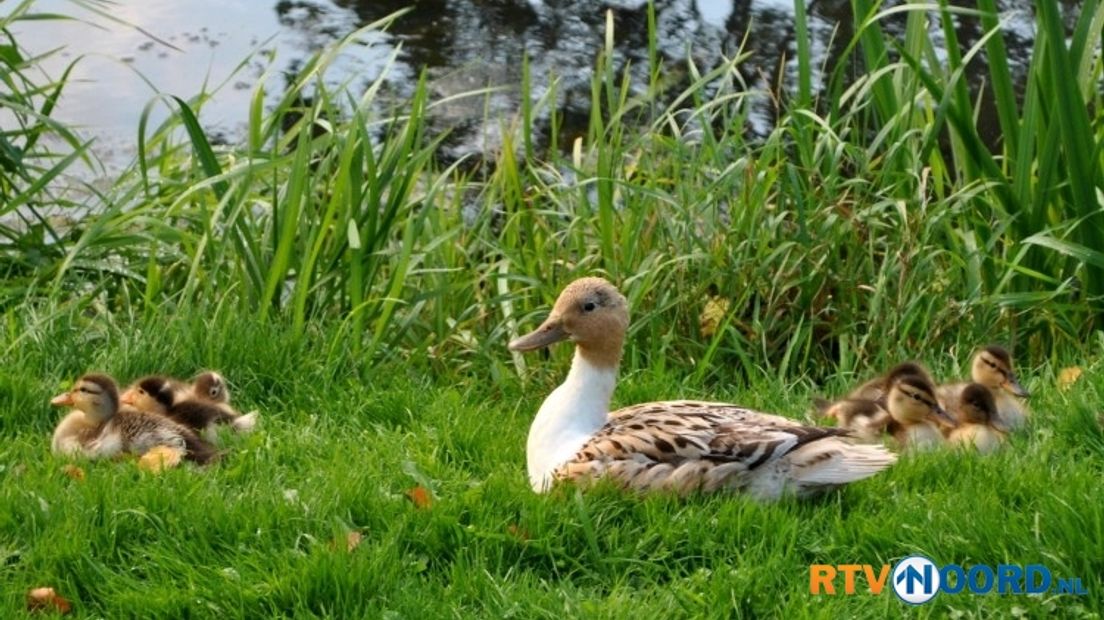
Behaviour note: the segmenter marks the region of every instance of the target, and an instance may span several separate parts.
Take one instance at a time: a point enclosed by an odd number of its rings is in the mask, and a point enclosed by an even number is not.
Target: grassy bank
[[[890,563],[910,553],[924,553],[940,563],[1044,563],[1058,576],[1082,576],[1090,592],[1085,597],[943,595],[915,611],[920,615],[1095,617],[1103,602],[1098,577],[1104,570],[1104,502],[1098,482],[1104,470],[1104,437],[1094,418],[1104,406],[1104,383],[1093,366],[1069,392],[1054,389],[1054,367],[1045,366],[1025,374],[1037,414],[1031,428],[997,456],[935,453],[906,459],[885,473],[818,502],[766,505],[725,497],[631,499],[613,490],[538,496],[529,491],[524,471],[524,438],[531,415],[564,370],[568,352],[559,350],[535,380],[525,383],[511,375],[444,373],[434,377],[401,365],[379,367],[362,376],[356,359],[334,360],[320,347],[302,345],[290,327],[223,317],[205,331],[197,318],[174,324],[139,320],[127,327],[69,328],[66,320],[27,343],[4,378],[9,398],[0,407],[4,444],[0,449],[0,607],[7,618],[19,613],[27,588],[49,584],[73,602],[77,617],[225,617],[622,617],[626,609],[668,616],[727,617],[884,617],[902,611],[893,594],[813,597],[808,592],[809,563]],[[65,461],[48,454],[48,435],[60,413],[44,406],[63,378],[93,367],[128,377],[154,365],[183,374],[200,367],[220,367],[234,382],[236,404],[264,412],[264,429],[254,436],[227,439],[231,451],[223,462],[203,471],[188,467],[156,477],[138,472],[132,462],[81,463],[87,478],[77,482],[61,472]],[[775,379],[708,389],[677,372],[629,371],[614,400],[622,404],[678,396],[719,397],[800,417],[819,388]],[[433,502],[422,508],[406,495],[418,485],[431,491]],[[346,551],[349,531],[363,536],[355,550]]]

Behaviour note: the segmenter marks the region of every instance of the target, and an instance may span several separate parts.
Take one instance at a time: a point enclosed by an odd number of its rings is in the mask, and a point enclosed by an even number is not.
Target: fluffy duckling
[[[884,405],[886,396],[893,383],[902,376],[916,375],[931,383],[930,375],[925,368],[918,363],[910,361],[898,364],[882,375],[866,382],[854,389],[844,398],[834,402],[821,398],[814,399],[814,404],[819,415],[824,418],[833,418],[837,420],[837,426],[853,429],[857,437],[868,440],[876,440],[881,434],[890,419]]]
[[[219,373],[212,371],[206,371],[201,373],[194,378],[191,388],[192,393],[197,397],[215,403],[229,405],[230,401],[230,394],[226,382]]]
[[[202,465],[217,457],[217,452],[187,428],[165,417],[140,411],[130,407],[121,407],[116,382],[105,374],[86,374],[77,380],[71,390],[52,399],[50,404],[75,408],[57,426],[51,443],[54,453],[85,456],[91,458],[106,458],[125,453],[141,455],[158,446],[167,446],[184,452],[186,458]]]
[[[845,429],[807,426],[784,417],[763,413],[733,404],[681,400],[645,403],[611,412],[609,408],[629,322],[628,302],[612,284],[602,278],[582,278],[565,287],[547,319],[533,332],[513,340],[508,347],[515,351],[534,351],[568,339],[575,344],[575,355],[567,379],[544,400],[531,426],[526,449],[530,484],[536,492],[548,492],[556,480],[575,480],[585,483],[602,478],[639,491],[667,490],[679,493],[725,491],[744,493],[767,501],[792,492],[799,497],[815,495],[874,475],[894,463],[896,457],[881,446],[854,444],[845,440]]]
[[[1015,429],[1024,426],[1029,414],[1027,405],[1021,400],[1031,395],[1021,386],[1013,369],[1012,359],[1008,351],[1001,346],[990,345],[976,351],[971,367],[972,383],[979,384],[989,389],[994,401],[999,420],[1006,428]],[[939,386],[937,393],[942,403],[951,404],[959,402],[965,389],[971,382],[961,382]]]
[[[938,403],[932,386],[925,376],[904,371],[899,373],[890,373],[893,377],[880,400],[849,398],[827,404],[823,409],[825,417],[836,417],[839,426],[850,430],[855,437],[864,441],[879,441],[883,433],[888,432],[904,447],[927,448],[943,443],[942,435],[939,431],[940,425],[953,425],[954,421]]]
[[[954,427],[957,423],[941,406],[936,396],[936,390],[928,380],[918,375],[904,375],[894,381],[886,396],[885,408],[892,419],[886,429],[904,449],[915,450],[928,450],[946,443],[938,425],[944,422]]]
[[[205,372],[198,376],[193,384],[189,385],[171,378],[153,375],[142,378],[124,392],[121,398],[121,402],[146,412],[164,415],[196,431],[205,432],[211,439],[217,424],[226,424],[241,432],[252,430],[257,414],[239,415],[228,406],[229,394],[224,381],[216,372]]]
[[[885,374],[865,382],[853,390],[847,395],[847,399],[858,400],[878,401],[883,400],[892,384],[900,377],[908,375],[918,375],[930,383],[934,384],[928,370],[917,362],[907,361],[894,366]]]
[[[865,442],[878,442],[892,420],[892,418],[881,401],[872,399],[846,398],[833,402],[818,400],[817,405],[821,412],[823,417],[836,419],[838,427],[849,430],[855,438]]]
[[[956,410],[959,426],[948,433],[948,441],[959,444],[973,446],[982,454],[988,454],[1000,447],[1006,436],[1007,429],[997,415],[996,405],[990,390],[983,385],[972,383],[963,388]]]

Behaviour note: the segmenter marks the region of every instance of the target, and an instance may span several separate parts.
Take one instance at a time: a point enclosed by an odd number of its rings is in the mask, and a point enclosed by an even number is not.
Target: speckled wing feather
[[[187,459],[204,465],[219,456],[214,448],[202,440],[190,429],[169,418],[157,414],[147,413],[124,405],[108,423],[108,429],[116,429],[126,440],[126,450],[138,454],[143,454],[155,446],[168,446],[183,450]]]
[[[871,475],[893,462],[892,456],[878,454],[872,446],[853,446],[839,439],[850,431],[839,428],[807,426],[788,418],[762,413],[728,404],[691,401],[671,401],[633,406],[610,413],[607,424],[585,443],[572,459],[558,468],[555,475],[559,479],[590,480],[600,478],[611,478],[628,487],[641,490],[665,489],[683,493],[698,489],[709,491],[724,489],[754,491],[756,495],[777,496],[786,484],[808,482],[813,486],[835,486],[837,477],[857,479]],[[862,475],[824,473],[849,452],[869,457],[868,472],[860,465]],[[821,442],[824,449],[810,449]]]

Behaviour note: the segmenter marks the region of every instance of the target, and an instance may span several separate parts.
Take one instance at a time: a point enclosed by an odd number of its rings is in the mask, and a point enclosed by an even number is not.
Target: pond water
[[[187,97],[219,87],[200,117],[206,128],[231,138],[240,133],[256,82],[269,79],[272,91],[283,86],[288,74],[313,52],[348,33],[406,7],[413,8],[386,32],[371,32],[340,59],[330,77],[335,83],[348,80],[356,90],[379,78],[391,54],[398,48],[398,61],[385,78],[389,92],[400,97],[409,92],[420,69],[427,68],[433,95],[440,97],[484,86],[507,86],[502,94],[439,110],[437,122],[454,130],[450,156],[492,154],[497,146],[497,117],[518,111],[521,57],[530,57],[534,100],[542,94],[553,74],[560,80],[558,106],[568,119],[586,118],[592,67],[604,40],[606,8],[615,12],[617,62],[631,67],[636,85],[647,83],[647,14],[644,0],[322,0],[120,0],[104,8],[131,27],[79,9],[65,0],[39,0],[37,11],[76,14],[82,22],[26,22],[17,29],[18,40],[35,53],[65,46],[48,64],[53,73],[80,57],[57,115],[97,138],[97,152],[111,170],[132,158],[139,116],[158,92]],[[749,122],[751,132],[766,132],[774,119],[769,90],[795,81],[796,73],[792,0],[656,0],[659,53],[670,66],[684,66],[688,54],[704,72],[742,48],[751,56],[739,67],[750,88],[763,93]],[[831,67],[851,34],[851,9],[848,0],[810,0],[809,32],[818,67]],[[1032,46],[1033,26],[1030,0],[999,0],[1013,72],[1022,74]],[[982,32],[976,23],[963,19],[955,24],[963,41],[975,42]],[[930,26],[937,40],[943,40],[937,21]],[[164,118],[164,104],[153,115]]]

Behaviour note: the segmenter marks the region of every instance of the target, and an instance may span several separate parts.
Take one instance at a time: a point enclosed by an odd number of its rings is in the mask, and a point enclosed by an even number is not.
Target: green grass
[[[561,347],[524,382],[515,376],[446,368],[436,376],[395,364],[365,370],[354,354],[334,354],[299,337],[288,323],[261,324],[226,313],[212,317],[103,322],[69,315],[38,326],[34,336],[6,358],[0,426],[0,616],[18,617],[28,588],[48,584],[73,601],[77,617],[468,617],[622,617],[626,611],[680,617],[883,617],[904,611],[894,596],[813,597],[808,593],[809,563],[890,563],[910,553],[923,553],[942,563],[1043,563],[1060,576],[1081,576],[1089,589],[1088,597],[944,596],[912,612],[922,616],[1001,617],[1022,609],[1030,616],[1099,617],[1104,551],[1104,435],[1094,419],[1104,407],[1104,381],[1094,364],[1070,392],[1054,390],[1055,365],[1022,369],[1036,413],[1032,427],[992,458],[943,452],[907,458],[887,472],[818,501],[761,505],[740,497],[643,498],[606,488],[583,493],[565,487],[545,497],[531,493],[525,476],[524,445],[528,424],[543,397],[565,373],[569,350]],[[262,410],[264,427],[251,437],[228,437],[226,460],[205,470],[187,466],[158,477],[138,472],[132,462],[82,462],[88,477],[79,483],[61,473],[66,461],[49,454],[49,434],[62,413],[45,405],[66,379],[91,368],[130,377],[156,368],[183,375],[210,366],[230,377],[238,407]],[[808,381],[765,378],[710,388],[686,379],[687,370],[628,368],[614,404],[687,396],[726,399],[800,418],[814,394],[839,390],[846,378],[821,388]],[[405,496],[416,484],[430,489],[435,501],[421,510]],[[351,553],[331,545],[352,529],[363,533],[363,543]],[[928,359],[942,374],[957,370],[944,359]]]

